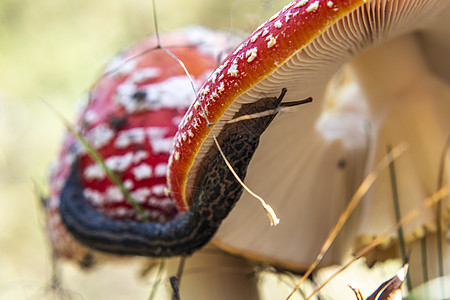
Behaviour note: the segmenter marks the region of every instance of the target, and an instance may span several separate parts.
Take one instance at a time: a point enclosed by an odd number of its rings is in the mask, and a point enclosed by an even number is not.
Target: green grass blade
[[[396,223],[400,223],[401,219],[400,205],[399,204],[398,187],[396,177],[395,165],[392,159],[389,165],[389,170],[391,182],[393,201],[395,212]],[[397,231],[402,258],[402,262],[405,263],[407,262],[408,258],[406,251],[405,241],[404,236],[403,230],[403,226],[399,226]],[[410,277],[408,272],[407,277],[407,282],[406,280],[408,291],[412,291],[412,287]],[[387,145],[387,153],[390,157],[392,149],[391,145]]]
[[[61,120],[66,128],[82,145],[86,150],[93,160],[97,162],[105,172],[110,180],[118,187],[125,196],[130,205],[136,210],[141,220],[148,222],[149,220],[147,216],[142,208],[132,196],[128,190],[124,186],[122,182],[118,176],[107,166],[101,156],[89,143],[67,120],[67,119],[49,104],[47,102],[43,101],[44,104],[56,113],[56,114]]]
[[[153,284],[152,288],[151,293],[148,299],[150,300],[154,300],[157,294],[158,289],[162,280],[163,274],[164,274],[166,259],[162,258],[160,262],[158,272],[157,270],[156,278]]]

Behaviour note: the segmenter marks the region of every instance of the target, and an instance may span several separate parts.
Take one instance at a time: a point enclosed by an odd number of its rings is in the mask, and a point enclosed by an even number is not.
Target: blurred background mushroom
[[[49,182],[50,190],[48,198],[44,200],[47,230],[56,257],[75,261],[87,267],[89,263],[95,264],[96,251],[81,246],[67,229],[62,206],[62,192],[68,184],[69,173],[75,168],[81,179],[79,189],[89,202],[89,206],[114,220],[125,221],[164,223],[174,219],[178,212],[175,202],[166,193],[166,177],[167,165],[173,137],[177,129],[179,122],[195,96],[192,85],[198,87],[217,66],[219,58],[230,48],[234,38],[223,32],[215,32],[199,26],[193,26],[160,34],[158,38],[152,35],[125,49],[107,64],[103,73],[89,92],[75,124],[69,130],[63,142],[61,151],[50,170]],[[163,50],[158,48],[158,43],[167,47],[184,65],[190,71],[189,78],[179,62]],[[78,131],[80,136],[74,136],[74,131]],[[85,210],[81,214],[88,214]],[[116,175],[111,177],[110,172]]]

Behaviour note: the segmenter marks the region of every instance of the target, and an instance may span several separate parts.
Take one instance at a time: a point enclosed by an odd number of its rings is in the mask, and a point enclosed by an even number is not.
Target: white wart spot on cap
[[[229,68],[227,72],[227,74],[234,77],[238,75],[237,63],[233,63]]]
[[[267,47],[269,48],[273,47],[276,43],[276,38],[272,36],[272,34],[268,36],[267,35],[266,41],[268,41],[267,43]]]
[[[224,82],[221,82],[218,88],[219,93],[220,92],[223,92],[224,90]]]
[[[285,22],[288,22],[293,15],[291,12],[287,12],[285,15]]]
[[[109,186],[106,190],[105,192],[105,196],[107,201],[116,202],[116,203],[121,202],[124,200],[124,196],[122,192],[119,187],[115,186]]]
[[[141,180],[146,179],[151,177],[152,173],[152,167],[147,164],[144,163],[132,169],[132,172],[136,180]]]
[[[173,156],[175,160],[179,160],[180,156],[179,152],[177,151],[175,151]]]
[[[136,151],[133,157],[133,163],[135,164],[139,164],[142,160],[147,159],[150,155],[148,151],[144,150],[139,150],[137,151]]]
[[[130,190],[134,188],[134,184],[132,180],[130,179],[128,179],[123,182],[123,186],[128,190]]]
[[[237,55],[242,49],[244,46],[243,42],[242,44],[241,44],[234,50],[233,55]]]
[[[152,195],[157,196],[165,196],[165,192],[167,187],[166,185],[161,184],[159,185],[154,185],[151,189]]]
[[[261,34],[263,32],[259,31],[254,34],[252,36],[250,40],[251,42],[255,42]]]
[[[312,3],[307,7],[306,12],[313,12],[317,10],[319,6],[319,1],[316,1]]]
[[[301,7],[305,6],[308,2],[310,0],[302,0],[298,2],[294,7],[295,8]]]
[[[100,165],[96,163],[93,163],[85,168],[83,173],[85,180],[90,181],[97,180],[101,180],[105,179],[106,175],[106,173]]]
[[[148,127],[147,126],[146,131],[150,139],[159,138],[161,138],[168,133],[168,129],[165,127],[158,127],[154,126],[152,127]]]
[[[169,137],[165,138],[155,138],[150,140],[151,148],[152,146],[153,153],[158,154],[162,153],[167,154],[169,154],[172,148],[173,143],[173,139],[172,137]]]
[[[98,119],[98,115],[95,111],[91,110],[87,110],[85,114],[84,115],[84,122],[88,123],[86,124],[91,124],[97,121]]]
[[[132,164],[133,158],[133,152],[129,152],[124,155],[120,156],[112,156],[108,158],[105,161],[105,165],[106,163],[107,167],[114,171],[121,172],[123,172],[129,169],[131,164]]]
[[[277,28],[281,28],[283,24],[282,23],[280,20],[278,20],[274,23],[274,27]]]
[[[230,45],[230,37],[205,28],[201,26],[192,25],[182,30],[182,34],[188,38],[190,45],[195,45],[199,52],[215,57],[223,53],[223,49]]]
[[[157,79],[161,75],[161,71],[159,68],[150,67],[146,68],[139,69],[132,73],[131,77],[131,81],[135,83],[142,83],[146,81]]]
[[[145,188],[140,188],[132,192],[131,195],[138,203],[145,203],[147,199],[151,194],[151,192],[150,188],[143,187]]]
[[[203,86],[199,92],[199,94],[206,95],[210,92],[210,89],[209,85],[204,85],[206,86]],[[195,101],[196,104],[199,101]]]
[[[109,144],[115,134],[114,131],[105,124],[101,124],[88,131],[87,135],[86,133],[86,138],[90,145],[95,149],[99,149]]]
[[[257,56],[257,49],[258,51],[257,47],[253,47],[255,48],[252,48],[248,50],[247,50],[245,55],[247,59],[247,62],[250,62],[254,60]]]
[[[124,107],[128,113],[132,113],[145,110],[158,110],[164,108],[187,108],[192,102],[195,97],[194,91],[192,89],[190,79],[186,76],[173,76],[162,82],[141,86],[138,88],[134,83],[127,81],[118,86],[115,100],[120,105]]]
[[[115,142],[115,146],[119,149],[123,149],[128,147],[133,144],[143,144],[145,140],[145,133],[144,128],[140,127],[136,127],[138,128],[127,129],[127,130],[120,131],[118,136]]]
[[[155,177],[165,177],[167,172],[168,166],[166,163],[160,163],[156,165],[154,169]]]

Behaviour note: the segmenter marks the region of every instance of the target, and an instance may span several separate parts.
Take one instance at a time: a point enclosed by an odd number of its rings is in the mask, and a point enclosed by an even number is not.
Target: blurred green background
[[[122,48],[153,32],[153,13],[151,0],[117,0],[113,1],[67,0],[63,1],[51,0],[0,0],[0,255],[0,299],[58,299],[57,294],[49,292],[51,273],[51,261],[36,189],[45,193],[48,166],[58,150],[65,128],[54,112],[43,104],[44,100],[70,120],[74,120],[74,106],[99,75],[104,64]],[[160,32],[193,24],[197,24],[246,36],[263,21],[284,6],[287,1],[257,0],[228,1],[220,0],[156,0],[158,23]],[[62,265],[64,286],[70,297],[65,299],[147,299],[151,282],[138,279],[139,264],[125,264],[103,266],[90,273],[80,272],[78,268],[67,264]],[[268,294],[286,296],[286,284],[283,292],[279,292],[280,285],[286,278],[265,276],[264,288]],[[392,271],[386,271],[381,278],[385,278]],[[373,274],[364,273],[374,281]]]

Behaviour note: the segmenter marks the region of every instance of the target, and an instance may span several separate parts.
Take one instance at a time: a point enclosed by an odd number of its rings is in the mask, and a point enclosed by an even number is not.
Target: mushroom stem
[[[438,84],[439,80],[433,76],[426,66],[417,38],[413,35],[409,35],[389,42],[367,52],[356,58],[352,63],[352,67],[356,71],[358,80],[362,87],[368,100],[371,114],[373,119],[382,122],[384,118],[387,118],[386,112],[392,110],[403,111],[405,115],[408,113],[407,109],[413,106],[427,104],[427,98],[433,97],[429,90],[432,84]],[[440,95],[440,99],[436,99],[435,101],[445,102],[444,95]],[[448,92],[448,87],[444,84],[440,90]],[[417,92],[428,94],[423,97],[418,97]],[[412,99],[408,96],[414,96]]]
[[[243,192],[242,186],[238,183],[219,153],[217,148],[212,147],[206,155],[196,179],[196,185],[201,188],[193,192],[193,202],[189,211],[180,213],[175,219],[166,223],[155,223],[113,219],[94,208],[88,201],[84,194],[82,182],[78,164],[74,163],[70,174],[61,195],[60,212],[61,217],[68,231],[82,243],[91,248],[110,253],[147,256],[169,256],[189,254],[201,247],[210,240],[223,220],[228,214]],[[240,179],[244,178],[248,166],[259,143],[259,138],[272,121],[276,115],[271,115],[226,125],[217,137],[220,147]],[[252,104],[244,105],[235,117],[255,113],[278,107],[282,98],[274,97],[269,97]]]
[[[186,260],[184,268],[185,272],[182,274],[180,282],[180,299],[240,299],[253,300],[260,299],[258,296],[258,278],[254,271],[255,266],[249,261],[245,259],[228,253],[219,249],[211,244],[209,244],[198,251]],[[167,270],[167,275],[173,275],[177,273],[179,264],[179,258],[168,259]]]
[[[400,213],[404,215],[437,189],[439,168],[448,169],[449,165],[441,166],[440,156],[450,130],[450,122],[448,115],[450,108],[450,86],[431,72],[426,66],[417,37],[413,34],[400,39],[397,39],[370,51],[357,58],[352,65],[356,72],[367,99],[373,126],[373,147],[369,165],[384,155],[386,145],[407,141],[411,148],[396,164]],[[388,224],[394,224],[395,220],[389,174],[380,177],[369,195],[363,213],[361,235],[365,240],[365,237],[375,235]],[[425,212],[404,228],[406,243],[411,243],[429,232],[436,232],[436,216],[432,210]],[[430,245],[430,251],[437,251],[435,246]],[[417,273],[413,265],[411,274]],[[449,184],[447,176],[444,184]]]

